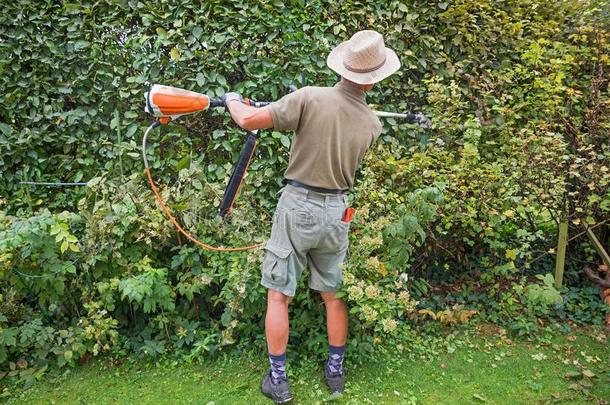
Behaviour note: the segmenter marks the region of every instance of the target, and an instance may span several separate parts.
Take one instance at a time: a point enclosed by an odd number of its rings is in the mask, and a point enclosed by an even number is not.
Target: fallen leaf
[[[547,359],[547,356],[543,353],[539,353],[531,355],[531,357],[533,360],[540,361]]]
[[[568,341],[573,342],[577,339],[576,336],[572,335],[573,336],[568,336],[567,339]]]
[[[596,376],[596,374],[591,371],[587,369],[585,369],[584,371],[583,369],[582,375],[589,378],[592,378]]]
[[[587,378],[583,378],[579,383],[581,386],[589,388],[593,386],[593,385],[592,381]]]
[[[482,395],[478,394],[474,393],[476,394],[473,394],[473,398],[477,400],[482,402],[486,402],[486,398]]]

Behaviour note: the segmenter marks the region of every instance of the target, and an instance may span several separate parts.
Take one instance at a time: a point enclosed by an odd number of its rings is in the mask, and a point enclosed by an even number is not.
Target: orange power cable
[[[244,251],[259,248],[264,244],[257,244],[248,246],[228,248],[211,246],[198,240],[181,227],[177,220],[172,215],[169,209],[158,192],[157,188],[152,178],[149,167],[146,167],[146,172],[151,188],[155,195],[158,202],[162,209],[173,224],[185,237],[202,248],[212,251],[225,252],[231,252]]]

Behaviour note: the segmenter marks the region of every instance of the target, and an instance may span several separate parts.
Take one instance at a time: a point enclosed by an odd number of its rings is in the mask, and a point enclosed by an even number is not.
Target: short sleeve
[[[273,123],[273,128],[277,130],[295,130],[297,129],[307,101],[307,88],[302,88],[283,97],[279,100],[270,104],[268,108],[271,114]]]
[[[382,124],[378,117],[373,114],[372,113],[373,121],[373,132],[372,141],[370,146],[372,147],[373,145],[378,139],[382,131]]]

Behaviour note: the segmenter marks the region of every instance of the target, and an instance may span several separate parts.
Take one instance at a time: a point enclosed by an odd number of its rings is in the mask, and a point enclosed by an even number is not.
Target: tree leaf
[[[83,40],[79,40],[74,43],[74,49],[77,50],[81,50],[86,48],[90,46],[90,42]]]
[[[196,76],[196,82],[198,86],[203,86],[205,83],[206,82],[205,77],[201,72],[198,72]]]

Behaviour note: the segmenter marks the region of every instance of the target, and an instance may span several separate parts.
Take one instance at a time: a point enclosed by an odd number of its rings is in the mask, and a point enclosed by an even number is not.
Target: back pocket
[[[262,277],[271,284],[279,286],[283,286],[287,284],[288,278],[288,261],[292,249],[279,246],[270,241],[266,244],[265,248],[267,252],[262,267]]]

